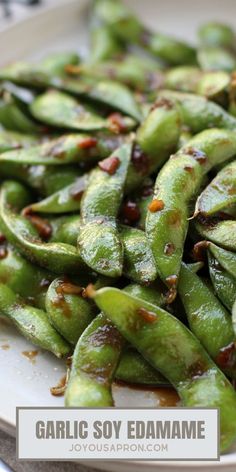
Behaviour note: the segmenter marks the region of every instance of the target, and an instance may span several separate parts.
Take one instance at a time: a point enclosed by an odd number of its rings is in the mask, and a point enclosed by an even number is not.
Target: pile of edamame
[[[89,55],[82,61],[75,52],[54,53],[35,64],[21,61],[2,68],[0,75],[0,311],[30,342],[62,358],[73,357],[65,393],[65,405],[75,407],[113,407],[112,384],[114,379],[136,384],[174,387],[184,407],[219,407],[221,416],[221,451],[227,450],[236,437],[236,393],[233,385],[236,377],[236,45],[235,32],[228,26],[214,22],[203,25],[198,32],[198,46],[194,47],[163,34],[150,31],[118,0],[95,0],[91,6]]]

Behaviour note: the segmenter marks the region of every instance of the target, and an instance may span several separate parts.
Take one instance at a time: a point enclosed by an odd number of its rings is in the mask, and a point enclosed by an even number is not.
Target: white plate
[[[0,426],[14,435],[15,428],[15,406],[63,406],[63,398],[57,398],[50,395],[50,387],[56,385],[65,372],[65,366],[51,355],[40,350],[33,365],[22,353],[28,351],[36,349],[18,335],[15,329],[0,320],[0,364],[1,368],[0,411]],[[52,6],[41,12],[26,20],[4,30],[0,34],[0,65],[25,57],[32,57],[36,59],[51,50],[76,49],[85,51],[87,42],[86,21],[86,0],[57,1],[57,7]],[[152,27],[188,40],[194,41],[196,30],[199,24],[210,19],[216,19],[236,24],[236,0],[200,0],[193,2],[186,0],[128,0],[129,5],[136,9],[142,20]],[[223,456],[220,463],[168,462],[96,462],[96,467],[106,470],[134,472],[135,471],[150,471],[156,469],[160,472],[172,472],[185,469],[190,472],[199,470],[203,472],[218,469],[222,471],[236,471],[236,451]],[[123,389],[113,391],[118,406],[158,406],[158,396],[154,393]],[[91,468],[95,465],[92,461]]]

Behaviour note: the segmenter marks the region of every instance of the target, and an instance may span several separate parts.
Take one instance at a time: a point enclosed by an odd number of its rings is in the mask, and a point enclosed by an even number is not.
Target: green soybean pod
[[[90,324],[96,312],[95,306],[89,301],[82,296],[83,292],[83,288],[73,283],[68,279],[64,277],[60,277],[52,281],[49,287],[46,296],[46,309],[50,322],[54,327],[70,344],[75,345],[86,327]]]
[[[75,247],[64,243],[46,243],[41,240],[37,231],[30,221],[26,218],[13,212],[12,208],[20,209],[29,203],[29,192],[20,184],[13,181],[5,181],[1,188],[0,197],[0,227],[7,240],[17,248],[19,252],[33,263],[57,273],[77,273],[81,269],[85,270],[85,266],[78,252]]]
[[[197,194],[208,171],[215,166],[230,159],[235,154],[236,148],[236,144],[235,133],[228,130],[212,129],[201,132],[190,140],[185,146],[169,159],[158,174],[155,185],[153,200],[149,206],[146,222],[146,233],[151,245],[156,262],[158,272],[162,279],[171,288],[175,289],[177,282],[183,252],[184,242],[187,234],[189,213],[189,204],[192,198]],[[224,233],[225,239],[233,237]]]
[[[211,218],[202,218],[200,216],[196,219],[195,226],[198,232],[203,238],[212,242],[228,251],[236,251],[236,242],[235,238],[236,230],[236,221],[234,220],[211,220]]]
[[[78,246],[82,257],[86,264],[94,270],[101,274],[113,277],[121,276],[123,265],[123,246],[119,234],[116,220],[122,199],[126,179],[131,157],[132,146],[128,143],[119,148],[107,159],[99,163],[99,167],[92,171],[86,191],[83,196],[81,204],[81,228],[78,240]]]
[[[232,309],[232,316],[233,328],[235,335],[236,333],[236,304],[235,301]]]
[[[44,308],[45,292],[53,277],[53,274],[43,269],[32,264],[26,259],[22,257],[14,247],[4,242],[0,247],[1,252],[0,261],[0,283],[7,285],[12,290],[26,300],[32,303],[39,308]]]
[[[60,242],[68,244],[75,246],[77,245],[78,233],[79,235],[81,221],[79,215],[65,215],[67,216],[62,216],[55,218],[50,219],[50,224],[52,229],[52,233],[49,240],[51,242]]]
[[[212,243],[209,243],[208,248],[211,253],[225,270],[234,277],[236,278],[236,255],[233,251],[228,251]]]
[[[123,351],[117,368],[115,372],[115,379],[124,382],[128,384],[149,385],[158,386],[162,387],[165,386],[170,386],[170,384],[166,378],[160,373],[156,370],[134,349],[129,348]]]
[[[110,59],[112,59],[123,52],[123,46],[120,42],[105,25],[97,25],[92,27],[90,37],[90,44],[89,65],[91,62],[93,67],[96,67],[97,63]]]
[[[228,25],[223,23],[211,21],[204,24],[199,28],[198,35],[199,40],[202,45],[207,46],[219,46],[231,49],[235,44],[235,35],[233,29]]]
[[[60,189],[43,199],[38,202],[30,204],[28,208],[30,211],[38,213],[60,214],[76,212],[80,210],[81,201],[83,194],[87,187],[89,179],[89,174],[86,173],[81,176],[77,177],[74,182]]]
[[[138,130],[137,135],[137,142],[145,153],[152,158],[159,159],[158,165],[156,161],[156,168],[161,167],[163,163],[175,149],[179,139],[180,133],[180,119],[179,114],[173,102],[166,100],[161,100],[156,102],[151,111]]]
[[[36,134],[40,131],[40,127],[30,118],[26,114],[13,99],[7,103],[0,99],[0,123],[6,130],[13,131],[30,134]]]
[[[72,134],[64,135],[40,144],[23,149],[15,150],[6,152],[0,156],[0,163],[21,163],[21,165],[42,165],[63,166],[67,164],[77,164],[82,162],[93,163],[100,159],[107,157],[120,144],[121,140],[118,136],[106,136],[105,134],[95,137],[91,135],[78,133],[79,134]]]
[[[113,2],[109,0],[97,0],[95,3],[95,13],[98,18],[109,27],[113,34],[126,44],[127,43],[133,43],[143,47],[162,60],[173,65],[179,64],[194,63],[195,61],[195,49],[189,45],[181,41],[172,38],[166,35],[158,33],[154,33],[150,31],[140,23],[139,19],[132,13],[126,5],[119,1]]]
[[[209,71],[222,71],[231,72],[235,69],[236,65],[236,56],[232,52],[225,49],[221,47],[214,47],[202,47],[198,52],[198,61],[200,66],[202,70]]]
[[[209,270],[210,276],[214,289],[217,296],[226,308],[231,312],[234,302],[236,298],[236,278],[232,276],[229,272],[226,271],[212,254],[208,250],[208,256]]]
[[[158,98],[165,98],[176,102],[181,119],[183,124],[189,127],[192,133],[195,134],[209,128],[219,128],[230,129],[232,130],[236,128],[236,119],[228,113],[219,105],[202,96],[188,93],[185,93],[168,90],[162,90],[158,92]]]
[[[134,281],[144,284],[149,283],[155,280],[157,276],[157,272],[153,255],[147,239],[145,233],[139,229],[127,227],[122,225],[119,229],[124,249],[124,253],[123,274],[127,277]]]
[[[234,352],[227,358],[222,361],[222,354],[234,340],[234,334],[232,328],[231,316],[200,277],[192,272],[185,264],[182,264],[178,286],[178,290],[186,312],[191,330],[199,340],[217,364],[231,377],[235,377],[236,369],[236,360]]]
[[[70,348],[66,341],[58,333],[51,325],[48,319],[46,312],[37,308],[27,305],[19,299],[11,289],[5,285],[0,284],[0,309],[4,316],[11,320],[21,334],[34,344],[53,353],[59,358],[69,354]]]
[[[236,161],[233,162],[224,167],[223,168],[203,191],[197,200],[195,208],[195,215],[200,214],[210,216],[218,212],[223,210],[228,207],[230,207],[236,203]]]
[[[162,309],[114,288],[107,287],[95,292],[94,297],[96,303],[103,312],[114,324],[121,333],[144,357],[152,366],[160,371],[174,386],[179,394],[184,406],[193,407],[220,407],[221,419],[221,451],[226,450],[234,441],[236,434],[236,394],[231,384],[210,358],[200,343],[190,331],[177,319]]]
[[[76,346],[73,356],[72,368],[65,396],[65,405],[71,407],[104,407],[113,406],[113,402],[111,390],[111,385],[120,356],[123,345],[122,337],[119,332],[103,314],[99,314],[85,330],[81,336]]]
[[[42,122],[58,128],[77,130],[87,132],[103,130],[110,130],[112,127],[112,121],[104,118],[97,113],[91,105],[83,104],[73,97],[65,93],[53,89],[38,96],[30,105],[30,110],[34,118]],[[135,122],[132,118],[124,117],[123,122],[125,131],[127,131],[135,126]]]
[[[37,136],[32,135],[28,134],[19,133],[11,131],[4,130],[0,130],[0,153],[6,152],[12,150],[23,148],[28,148],[28,147],[37,143]]]

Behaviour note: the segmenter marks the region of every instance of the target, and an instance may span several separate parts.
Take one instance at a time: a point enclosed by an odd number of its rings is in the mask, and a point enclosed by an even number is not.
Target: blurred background
[[[46,6],[50,6],[50,4],[55,4],[58,2],[55,0],[0,0],[0,28],[7,25],[7,24],[11,24],[15,21],[22,19],[34,12],[41,9]]]

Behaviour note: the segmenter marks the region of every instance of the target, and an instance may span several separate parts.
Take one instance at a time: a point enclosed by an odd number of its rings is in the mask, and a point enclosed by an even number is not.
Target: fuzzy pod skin
[[[30,111],[35,118],[42,122],[58,128],[62,128],[82,131],[87,132],[105,130],[110,130],[112,126],[112,122],[98,115],[94,109],[89,105],[85,105],[81,103],[76,99],[62,92],[54,90],[51,90],[37,97],[30,106]],[[124,128],[127,132],[135,126],[135,122],[130,117],[122,117]]]
[[[227,48],[231,49],[235,44],[235,35],[233,29],[229,25],[218,22],[207,22],[200,27],[198,33],[198,37],[201,44],[205,46],[218,46]]]
[[[76,52],[70,51],[66,51],[60,52],[62,51],[58,52],[54,52],[49,54],[45,57],[39,62],[38,67],[43,71],[51,75],[51,76],[58,75],[64,75],[66,66],[71,65],[77,66],[80,62],[80,58]]]
[[[169,157],[171,153],[175,151],[178,145],[181,129],[181,124],[178,113],[174,108],[171,101],[161,101],[163,100],[157,102],[153,110],[147,115],[137,132],[137,142],[138,146],[134,146],[132,156],[125,187],[125,193],[127,194],[140,186],[146,177],[157,171]]]
[[[235,133],[231,131],[214,129],[204,131],[193,138],[175,155],[170,158],[158,175],[155,184],[153,201],[147,214],[146,225],[146,233],[152,249],[156,262],[158,272],[163,281],[173,288],[177,285],[185,240],[188,228],[189,208],[189,204],[191,200],[196,194],[200,187],[207,172],[213,167],[233,157],[236,151],[236,140]]]
[[[50,166],[51,167],[41,166],[27,166],[27,172],[21,172],[22,177],[19,180],[26,184],[31,188],[35,190],[43,197],[47,197],[69,185],[75,182],[77,178],[81,173],[77,167],[73,166],[64,166],[62,173],[60,167],[55,168]],[[14,177],[14,167],[12,165],[13,171],[12,175],[9,171],[6,178],[12,178],[11,175]]]
[[[192,138],[193,137],[191,132],[190,132],[187,127],[186,129],[182,129],[180,136],[178,145],[177,150],[179,150],[185,146],[187,145],[187,144]]]
[[[78,240],[78,244],[81,255],[86,264],[94,270],[101,274],[113,277],[122,275],[123,259],[123,249],[116,221],[123,196],[124,188],[131,157],[132,147],[129,143],[119,148],[106,160],[101,163],[102,167],[107,164],[115,165],[116,169],[103,170],[103,167],[97,168],[91,173],[87,189],[83,196],[81,204],[81,228]]]
[[[31,104],[30,109],[33,116],[40,121],[55,127],[73,129],[83,131],[91,131],[105,129],[107,125],[106,120],[100,117],[89,107],[81,104],[75,99],[64,93],[53,90],[38,96]]]
[[[54,280],[49,287],[46,296],[46,311],[52,325],[70,344],[75,345],[83,332],[92,321],[96,312],[95,306],[89,301],[82,296],[83,289],[73,283],[68,279],[64,277],[61,277]]]
[[[39,237],[39,235],[32,223],[25,217],[13,212],[11,208],[22,209],[29,201],[29,192],[20,184],[13,181],[5,181],[1,188],[0,199],[0,226],[1,230],[6,237],[8,241],[18,249],[20,253],[33,263],[57,273],[66,273],[71,272],[75,273],[82,269],[84,270],[85,266],[76,248],[70,245],[62,243],[44,243]]]
[[[139,122],[142,118],[141,110],[133,94],[126,85],[107,78],[99,81],[95,80],[92,74],[90,77],[80,77],[80,80],[75,79],[69,75],[63,74],[58,74],[51,75],[46,69],[38,72],[37,84],[42,89],[47,89],[51,87],[60,91],[69,93],[79,97],[85,97],[96,104],[107,105],[112,110],[116,110],[131,116],[134,120]],[[32,74],[37,74],[32,65],[29,64],[24,66],[25,70],[20,71],[20,66],[16,66],[14,75],[14,64],[9,75],[8,80],[11,78],[12,82],[20,83],[22,79],[24,84],[28,86],[32,86]],[[44,110],[39,111],[39,102],[37,99],[37,105],[32,106],[33,113],[40,114],[39,118],[46,115],[48,120],[49,115],[42,114]],[[63,94],[57,93],[57,100],[60,96],[60,106],[62,106]],[[64,108],[67,102],[67,112],[69,109],[69,103],[72,104],[68,99],[66,103],[64,96]],[[88,107],[84,107],[84,114],[93,110]],[[69,124],[77,129],[75,118],[72,125],[72,119]],[[77,104],[77,108],[81,108],[80,113],[82,119],[82,104]],[[49,100],[50,92],[46,92],[45,95]],[[96,117],[91,115],[90,118],[93,119]],[[47,105],[48,100],[43,103]],[[67,68],[70,70],[70,63]],[[72,70],[76,69],[72,65]],[[5,76],[7,76],[7,71],[5,71]],[[53,101],[54,107],[57,106]],[[80,71],[80,67],[77,69]],[[2,73],[4,75],[4,70]]]
[[[224,269],[235,278],[236,278],[236,255],[234,252],[228,251],[222,248],[217,246],[216,244],[210,243],[209,242],[208,248],[211,253],[217,260]]]
[[[113,406],[113,400],[111,390],[111,385],[121,353],[123,345],[122,337],[119,332],[103,314],[99,314],[85,330],[81,336],[76,346],[73,356],[72,368],[65,396],[65,405],[71,407],[104,407]]]
[[[195,226],[198,232],[203,238],[212,242],[228,251],[236,251],[236,242],[235,238],[236,230],[236,221],[232,220],[221,220],[217,219],[215,220],[210,218],[204,219],[200,217],[196,219]]]
[[[210,358],[195,336],[177,319],[162,309],[143,301],[117,289],[107,287],[96,292],[95,297],[95,302],[104,313],[114,324],[125,338],[136,348],[153,367],[159,370],[174,386],[179,394],[184,406],[195,407],[219,407],[221,412],[221,451],[226,450],[234,441],[236,434],[236,394],[231,384]]]
[[[70,213],[80,210],[82,196],[86,189],[88,185],[89,175],[86,173],[76,179],[73,183],[66,186],[47,197],[43,199],[36,203],[30,204],[29,208],[32,212],[41,213],[59,214]]]
[[[236,59],[235,54],[221,47],[202,47],[198,52],[198,61],[200,66],[202,70],[207,71],[222,71],[231,72],[235,70],[236,64]]]
[[[196,203],[195,210],[195,214],[202,214],[205,216],[210,216],[231,206],[236,204],[236,161],[233,162],[224,167],[223,168],[201,194],[198,198]]]
[[[153,197],[153,195],[151,194],[139,200],[138,205],[138,206],[140,213],[140,218],[137,225],[138,229],[145,231],[145,225],[148,209],[148,208],[152,201]]]
[[[92,25],[91,33],[89,63],[90,64],[94,65],[102,61],[106,61],[107,60],[112,59],[123,52],[123,46],[120,42],[105,25],[100,25],[94,26]]]
[[[170,64],[176,64],[193,63],[195,60],[195,49],[183,42],[173,39],[165,34],[153,33],[149,31],[144,27],[130,10],[123,3],[116,1],[115,3],[108,0],[97,0],[95,3],[95,13],[97,17],[109,27],[113,34],[126,43],[132,43],[137,44],[143,47],[159,58]]]
[[[24,85],[30,87],[34,86],[36,88],[42,85],[48,76],[64,75],[66,66],[71,65],[77,66],[79,63],[79,57],[77,53],[71,52],[55,52],[48,55],[38,62],[37,65],[21,61],[15,62],[5,67],[0,69],[0,79],[6,81],[10,81],[16,83],[20,85]]]
[[[225,111],[222,107],[202,96],[188,93],[184,93],[168,90],[163,90],[158,93],[158,98],[165,98],[174,101],[177,105],[183,124],[189,127],[193,134],[198,133],[209,128],[223,128],[232,130],[236,128],[236,118]]]
[[[227,108],[229,102],[230,96],[230,91],[231,77],[230,73],[223,71],[205,71],[202,76],[198,83],[196,93],[200,95],[205,96],[208,100],[212,100],[220,105],[224,108]]]
[[[67,216],[62,216],[55,218],[50,219],[50,224],[52,229],[52,233],[49,242],[60,242],[72,245],[72,246],[76,246],[81,223],[80,216],[78,215],[65,215]]]
[[[185,264],[182,264],[179,281],[178,290],[188,318],[189,325],[191,330],[214,360],[227,375],[234,378],[236,373],[236,357],[234,352],[227,363],[222,364],[221,359],[221,352],[233,342],[234,338],[230,313],[225,309],[207,286],[198,275],[194,274]]]
[[[98,135],[96,138],[91,135],[77,133],[79,134],[68,134],[36,146],[32,146],[27,149],[10,151],[0,155],[0,165],[2,162],[11,163],[21,163],[21,165],[28,165],[63,166],[69,164],[77,164],[81,162],[89,163],[93,163],[100,159],[107,157],[119,146],[121,140],[118,136]]]
[[[64,111],[69,111],[69,103],[72,109],[72,102],[66,101],[64,95],[64,102],[62,102],[63,96],[62,91],[72,95],[88,99],[96,105],[106,105],[109,109],[119,111],[131,117],[136,121],[141,121],[142,117],[140,108],[131,90],[126,85],[107,78],[103,80],[94,80],[94,76],[86,77],[80,77],[80,80],[75,79],[70,75],[63,74],[53,76],[44,70],[38,73],[36,88],[45,89],[54,88],[54,92],[58,89],[57,100],[60,96],[60,107],[64,103]],[[31,87],[32,74],[37,74],[37,71],[29,64],[23,73],[19,70],[15,70],[15,74],[8,74],[13,82],[26,84]],[[43,104],[37,100],[37,105],[32,106],[32,112],[39,116],[39,118],[45,117],[50,120],[50,124],[55,124],[52,122],[53,116],[48,113],[43,115],[43,110],[39,108],[39,103]],[[67,116],[70,118],[70,127],[78,129],[78,118],[76,123],[76,114],[73,121],[72,114]],[[77,108],[80,109],[80,118],[84,123],[80,125],[85,127],[85,122],[82,118],[82,104],[77,103]],[[84,107],[84,114],[92,111],[91,107]],[[48,99],[44,104],[48,104],[49,94],[45,91],[45,95]],[[95,118],[95,114],[90,116],[91,121]],[[77,68],[72,65],[71,69],[76,71]],[[65,126],[66,120],[63,122],[65,128],[69,126]],[[70,70],[70,63],[67,68]],[[57,106],[53,101],[54,107]],[[86,125],[89,126],[89,120]],[[80,71],[80,66],[77,70]]]
[[[13,99],[9,102],[5,102],[2,100],[0,100],[0,123],[6,130],[28,134],[36,134],[40,132],[40,127],[30,118],[29,118],[16,102]]]
[[[30,146],[36,144],[38,139],[37,136],[30,135],[4,130],[0,130],[0,153],[3,153],[12,150],[16,150],[22,148],[26,148],[26,149]]]
[[[2,255],[0,258],[0,283],[6,285],[17,294],[21,296],[25,300],[27,300],[39,308],[44,308],[44,304],[45,292],[47,288],[54,276],[48,271],[34,265],[24,258],[10,245],[4,242],[0,247],[2,251]]]
[[[167,379],[150,365],[138,352],[132,349],[126,349],[122,354],[117,368],[115,374],[115,379],[129,384],[148,385],[158,386],[162,387],[171,386]]]
[[[153,255],[148,243],[148,241],[144,232],[138,229],[134,228],[126,227],[122,225],[119,229],[121,238],[123,244],[124,252],[123,275],[124,275],[134,281],[143,284],[149,283],[155,280],[157,276],[157,272]]]
[[[155,169],[160,168],[170,154],[176,149],[180,134],[180,117],[173,102],[170,101],[160,100],[161,101],[156,103],[151,111],[138,130],[137,135],[137,142],[143,151],[145,153],[153,159],[155,159],[156,163]],[[157,158],[159,161],[157,164]]]
[[[135,90],[151,92],[149,90],[155,90],[160,87],[164,80],[164,76],[162,70],[162,66],[154,59],[147,57],[140,57],[130,53],[122,54],[122,61],[114,60],[114,57],[109,60],[90,65],[90,64],[80,67],[80,75],[87,77],[95,77],[99,80],[107,79],[107,77],[112,77],[117,81],[126,85]]]
[[[193,93],[204,96],[210,100],[214,101],[223,106],[227,106],[229,99],[229,90],[231,81],[231,77],[229,73],[222,71],[203,71],[197,67],[189,66],[181,66],[174,68],[167,72],[165,78],[165,87],[168,89],[189,93]]]
[[[36,345],[51,352],[60,358],[70,353],[70,348],[66,341],[65,341],[51,325],[48,319],[46,312],[37,308],[27,305],[17,297],[13,291],[8,287],[6,285],[0,284],[0,308],[3,315],[13,322],[13,323],[23,336],[27,338],[31,342]]]
[[[126,368],[128,359],[130,360],[129,365],[129,372],[132,373],[132,377],[138,384],[150,384],[151,381],[155,383],[169,383],[160,373],[155,371],[136,351],[128,352],[123,350],[125,345],[125,341],[120,333],[103,314],[99,314],[91,323],[81,336],[76,347],[73,357],[72,370],[70,380],[66,391],[65,406],[112,406],[113,402],[111,388],[112,382],[118,370],[118,376],[124,380],[128,378]],[[160,291],[160,287],[147,288],[134,284],[126,287],[125,292],[138,294],[139,298],[151,300],[157,304],[163,301]]]
[[[236,304],[235,301],[232,309],[232,320],[234,333],[236,334]]]
[[[142,121],[142,115],[141,110],[131,90],[125,85],[115,81],[116,80],[105,80],[97,81],[92,78],[84,82],[68,78],[65,79],[57,80],[56,85],[57,88],[69,93],[80,96],[84,96],[90,99],[95,104],[106,105],[112,110],[116,110],[132,118],[137,122]]]
[[[208,251],[208,257],[209,271],[212,284],[214,288],[215,293],[220,300],[227,309],[231,312],[235,301],[236,295],[236,278],[232,276],[229,272],[225,270],[213,255]]]
[[[202,174],[202,170],[200,165],[196,159],[189,155],[181,154],[170,159],[161,170],[156,181],[153,200],[149,206],[146,221],[146,233],[155,259],[158,272],[162,280],[171,287],[175,288],[177,284],[183,252],[183,247],[187,232],[188,226],[188,205],[190,200],[195,193],[199,186]],[[158,207],[157,211],[152,211],[152,205],[156,203]]]
[[[142,285],[135,283],[129,285],[125,287],[124,292],[128,293],[137,298],[139,298],[152,304],[156,306],[162,307],[166,304],[165,287],[159,279],[153,283],[149,286]]]

